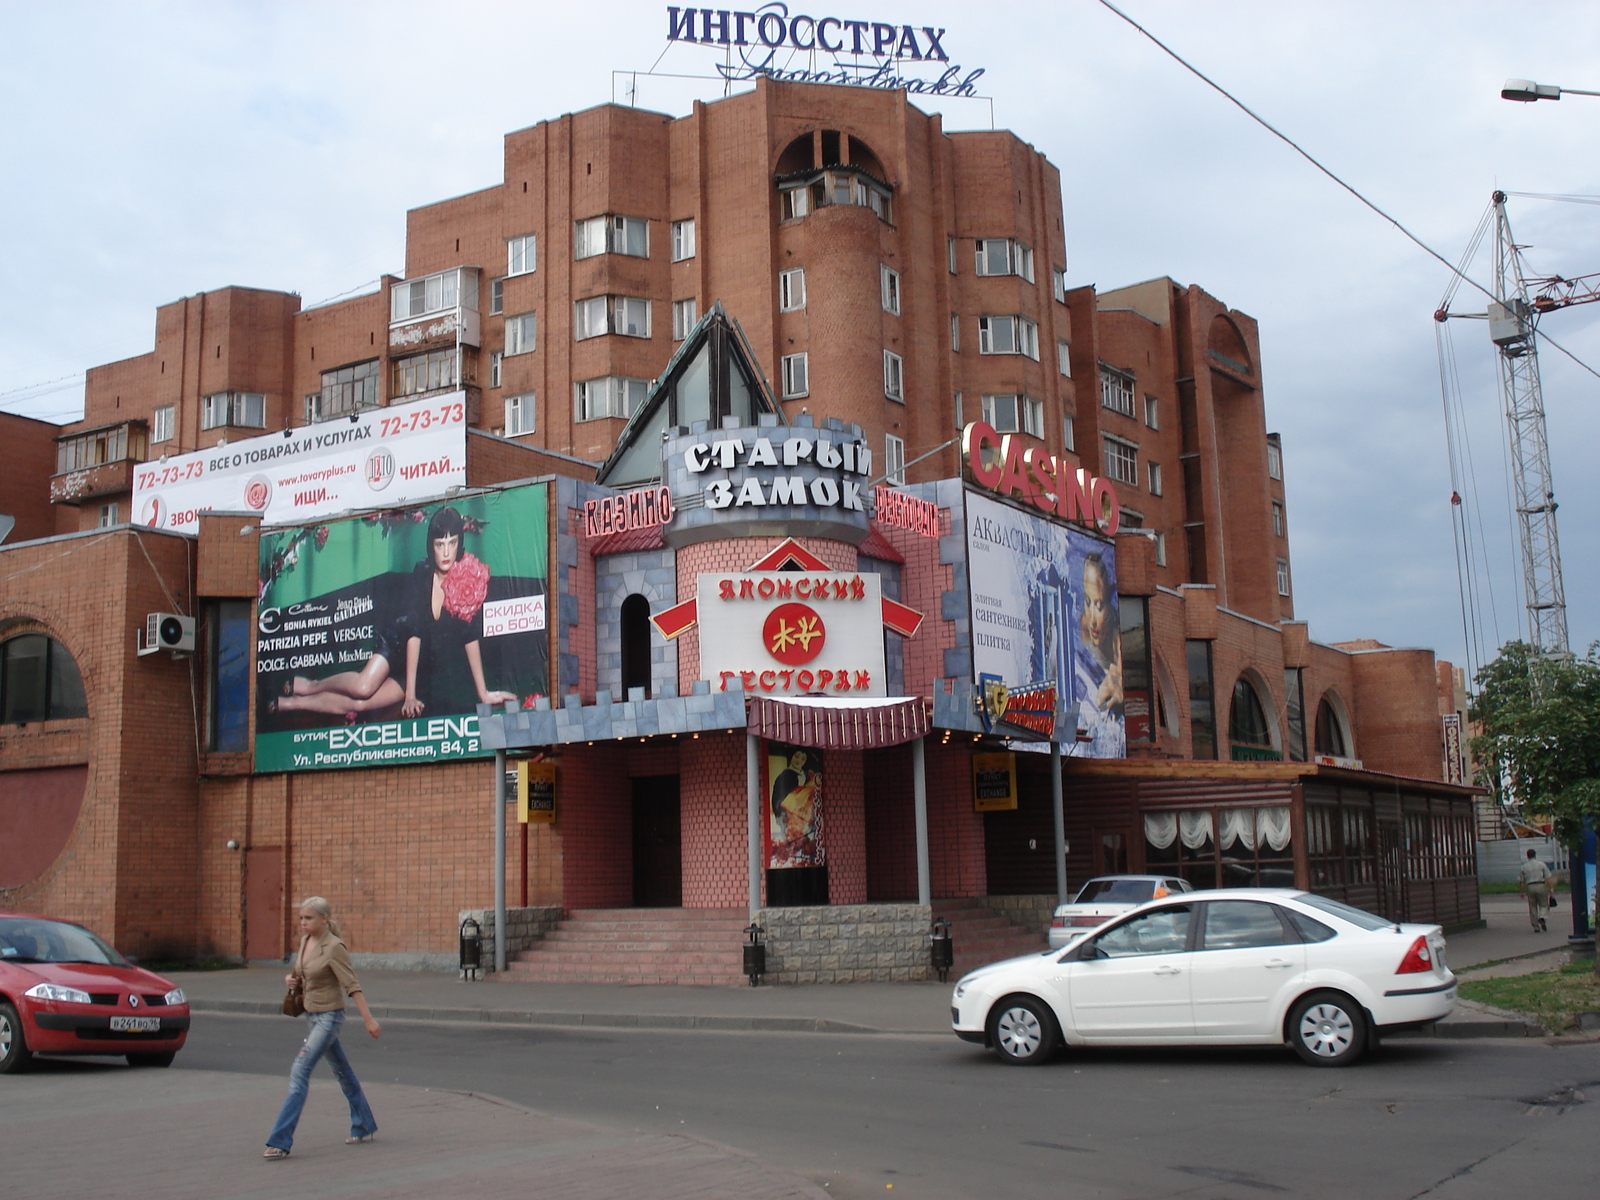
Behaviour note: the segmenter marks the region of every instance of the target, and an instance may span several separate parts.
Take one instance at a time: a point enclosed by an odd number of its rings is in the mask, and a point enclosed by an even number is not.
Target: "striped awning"
[[[786,699],[755,697],[748,701],[748,730],[755,735],[777,741],[825,749],[861,749],[885,747],[910,742],[926,734],[931,727],[931,716],[924,700],[914,697],[872,698],[845,698],[801,697]]]

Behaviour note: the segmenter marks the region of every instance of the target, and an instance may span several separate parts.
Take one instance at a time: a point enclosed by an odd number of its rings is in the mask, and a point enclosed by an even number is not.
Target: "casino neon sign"
[[[1107,534],[1116,534],[1120,523],[1120,504],[1112,482],[1093,475],[1048,452],[1038,444],[1026,446],[1015,434],[1000,435],[988,422],[968,422],[961,435],[962,454],[973,481],[1005,498],[1018,497],[1047,513],[1102,529]]]

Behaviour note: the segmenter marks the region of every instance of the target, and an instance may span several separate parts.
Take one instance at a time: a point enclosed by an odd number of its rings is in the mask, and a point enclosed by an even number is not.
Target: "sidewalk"
[[[387,1200],[433,1200],[442,1195],[498,1200],[557,1195],[567,1200],[611,1200],[625,1196],[686,1200],[736,1196],[753,1200],[818,1200],[829,1193],[799,1176],[722,1146],[685,1136],[610,1129],[540,1113],[488,1096],[382,1084],[364,1085],[381,1127],[376,1142],[346,1147],[349,1111],[334,1081],[314,1080],[291,1157],[279,1163],[261,1160],[262,1142],[284,1097],[284,1079],[221,1072],[105,1070],[86,1081],[83,1069],[13,1076],[7,1085],[6,1143],[16,1152],[6,1155],[7,1195],[157,1197],[163,1200],[293,1200],[383,1196]]]
[[[449,973],[363,971],[362,976],[372,1010],[380,1020],[491,1022],[548,1026],[824,1033],[949,1035],[950,983],[854,984],[741,987],[642,986],[486,981],[466,983]],[[1459,973],[1481,963],[1564,950],[1571,916],[1564,907],[1565,924],[1541,935],[1528,930],[1525,905],[1517,896],[1483,898],[1486,927],[1449,938],[1449,963]],[[246,970],[174,973],[197,1012],[277,1014],[282,994],[282,968],[253,967]],[[1543,1035],[1538,1027],[1462,1002],[1453,1016],[1435,1028],[1434,1037],[1522,1037]]]

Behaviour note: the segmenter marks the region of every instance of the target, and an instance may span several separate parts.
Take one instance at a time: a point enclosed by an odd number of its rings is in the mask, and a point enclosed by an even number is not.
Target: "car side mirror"
[[[128,964],[135,966],[139,965],[139,957],[132,955],[124,954],[123,957]]]
[[[1108,953],[1101,949],[1095,941],[1091,940],[1077,950],[1076,957],[1082,961],[1087,961],[1111,957]]]

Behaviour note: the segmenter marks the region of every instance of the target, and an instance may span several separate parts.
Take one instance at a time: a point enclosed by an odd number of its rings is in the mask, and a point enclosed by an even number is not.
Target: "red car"
[[[24,1070],[35,1054],[84,1055],[125,1055],[131,1066],[168,1067],[186,1039],[191,1017],[185,994],[168,980],[136,966],[88,929],[73,923],[28,914],[0,913],[0,1074]]]

